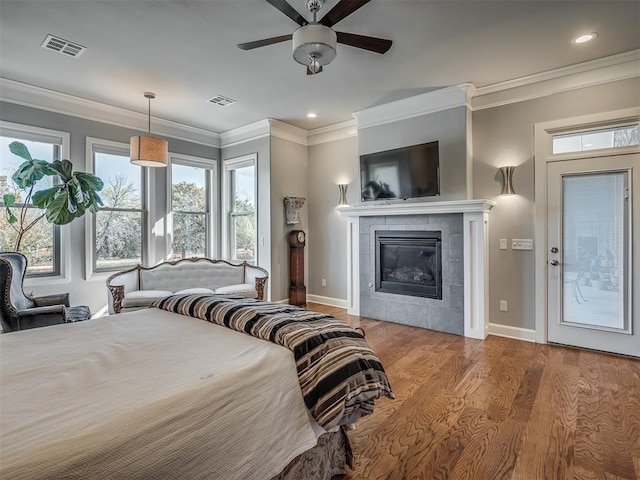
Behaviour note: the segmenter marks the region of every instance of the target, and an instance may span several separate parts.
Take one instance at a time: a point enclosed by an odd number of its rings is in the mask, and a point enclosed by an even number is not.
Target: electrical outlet
[[[326,279],[322,278],[324,279],[321,279],[321,285],[322,287],[326,287]]]
[[[512,239],[512,249],[515,250],[533,250],[533,240],[531,239]]]
[[[500,303],[500,311],[505,312],[508,310],[508,304],[506,300],[501,300]]]
[[[505,250],[508,248],[507,245],[507,239],[500,239],[499,242],[499,247],[501,250]]]

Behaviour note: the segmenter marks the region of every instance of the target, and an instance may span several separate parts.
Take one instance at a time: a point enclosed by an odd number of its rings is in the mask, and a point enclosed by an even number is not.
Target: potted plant
[[[103,203],[98,193],[104,186],[102,180],[92,174],[84,172],[73,172],[72,163],[66,159],[49,162],[32,158],[26,146],[20,142],[14,141],[8,146],[12,153],[25,160],[12,175],[12,179],[18,188],[25,192],[19,202],[15,194],[3,194],[3,200],[6,219],[17,235],[14,246],[14,251],[19,251],[24,235],[44,217],[51,223],[58,225],[68,224],[76,218],[82,217],[87,210],[95,214]],[[34,192],[36,183],[46,176],[57,176],[60,181],[49,188]],[[43,211],[33,219],[27,217],[27,210],[29,203]]]

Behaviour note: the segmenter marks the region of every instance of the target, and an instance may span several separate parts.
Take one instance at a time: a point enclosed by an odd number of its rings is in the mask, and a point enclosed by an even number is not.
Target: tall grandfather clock
[[[291,305],[302,306],[306,305],[306,288],[304,284],[304,260],[305,232],[301,230],[292,230],[289,235],[290,259],[290,277],[289,302]]]

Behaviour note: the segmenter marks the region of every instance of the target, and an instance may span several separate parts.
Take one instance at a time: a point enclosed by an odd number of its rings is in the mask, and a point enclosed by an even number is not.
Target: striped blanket
[[[176,313],[201,319],[281,345],[292,351],[296,362],[298,378],[305,403],[311,414],[318,424],[327,430],[341,424],[354,423],[358,418],[373,413],[374,400],[383,396],[394,397],[385,372],[379,360],[360,333],[334,317],[284,304],[279,304],[243,298],[214,295],[174,295],[155,302],[152,306]]]

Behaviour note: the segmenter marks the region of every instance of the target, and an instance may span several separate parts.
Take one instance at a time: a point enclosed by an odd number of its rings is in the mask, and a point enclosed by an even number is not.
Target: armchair
[[[23,254],[15,252],[0,253],[0,324],[4,333],[64,323],[87,320],[91,314],[89,307],[85,306],[70,307],[68,293],[58,294],[39,297],[28,297],[23,290],[23,282],[28,260]]]

